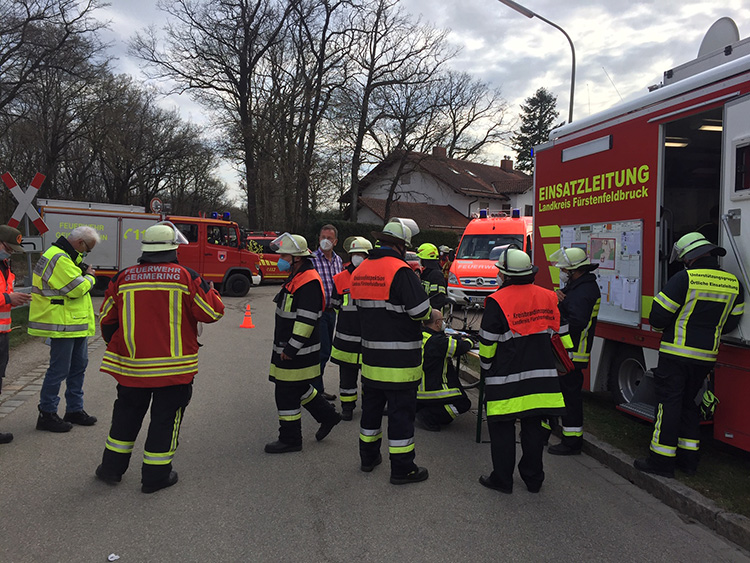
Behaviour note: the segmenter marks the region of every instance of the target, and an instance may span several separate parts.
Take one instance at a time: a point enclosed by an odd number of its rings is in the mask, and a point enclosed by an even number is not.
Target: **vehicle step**
[[[633,402],[629,403],[624,403],[616,406],[617,409],[621,411],[646,421],[650,422],[654,422],[654,406],[655,405],[643,402]]]

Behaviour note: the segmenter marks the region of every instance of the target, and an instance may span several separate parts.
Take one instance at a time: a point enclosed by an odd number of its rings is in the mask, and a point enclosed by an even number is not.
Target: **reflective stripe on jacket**
[[[564,403],[560,388],[550,336],[559,330],[560,318],[555,293],[530,283],[510,283],[505,285],[487,298],[480,331],[480,364],[485,383],[488,416],[504,419],[535,415],[564,415]]]
[[[276,303],[274,337],[269,380],[274,381],[304,381],[313,379],[320,375],[320,334],[318,326],[324,307],[324,291],[322,281],[311,260],[306,259],[298,272],[286,282],[274,299]],[[292,359],[286,361],[281,358],[282,351]]]
[[[712,363],[716,361],[721,335],[735,329],[744,310],[743,289],[737,278],[732,274],[719,269],[715,258],[704,257],[695,262],[691,268],[677,273],[668,282],[664,288],[654,299],[649,321],[654,329],[663,331],[659,351],[691,361]]]
[[[562,290],[565,295],[565,299],[559,303],[561,317],[567,322],[568,332],[572,342],[570,347],[569,354],[572,361],[579,364],[579,368],[584,368],[588,364],[593,343],[597,319],[600,306],[601,295],[596,277],[592,272],[588,272],[567,284]]]
[[[11,328],[11,306],[9,294],[14,292],[14,286],[15,276],[10,269],[10,260],[5,260],[6,269],[4,274],[0,268],[0,294],[2,294],[2,298],[0,298],[0,333],[5,332],[10,332]],[[6,294],[8,297],[6,301]]]
[[[110,374],[122,385],[129,387],[162,387],[191,383],[198,370],[197,322],[210,323],[218,321],[223,315],[224,305],[217,291],[213,289],[195,272],[176,263],[160,263],[143,261],[120,272],[110,283],[100,309],[100,320],[103,335],[111,334],[100,370]]]
[[[343,365],[358,366],[360,362],[361,340],[359,317],[356,306],[351,298],[351,277],[355,267],[351,264],[341,272],[334,276],[334,290],[332,296],[332,303],[337,312],[337,318],[334,336],[332,342],[331,361],[336,364]]]
[[[61,237],[43,253],[33,270],[32,289],[32,298],[30,303],[28,329],[29,335],[56,338],[72,338],[95,335],[95,321],[90,292],[96,281],[92,275],[83,275],[80,265],[81,257],[64,237]]]
[[[390,389],[417,387],[422,375],[421,362],[422,338],[420,321],[429,318],[431,307],[418,277],[394,250],[385,245],[370,251],[369,257],[353,272],[351,294],[357,307],[360,320],[361,331],[362,377],[372,386]]]
[[[450,403],[451,399],[462,395],[457,377],[449,377],[449,358],[459,356],[469,351],[473,343],[467,339],[457,339],[442,332],[438,332],[425,328],[423,332],[423,348],[422,379],[417,391],[417,400],[422,401],[428,401],[432,404]]]

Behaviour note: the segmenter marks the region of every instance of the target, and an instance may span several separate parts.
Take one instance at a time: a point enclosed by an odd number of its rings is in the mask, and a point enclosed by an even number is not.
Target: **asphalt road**
[[[427,482],[404,486],[390,485],[387,461],[369,474],[360,472],[357,445],[359,410],[353,422],[343,422],[320,444],[313,439],[317,425],[306,412],[303,416],[304,450],[298,454],[270,455],[263,453],[263,444],[276,438],[277,422],[272,385],[267,378],[273,323],[273,296],[279,286],[262,286],[244,298],[226,299],[227,311],[220,323],[205,326],[193,400],[186,413],[175,463],[181,481],[173,487],[148,496],[140,493],[140,458],[144,436],[138,438],[130,470],[116,487],[94,479],[107,433],[115,391],[114,379],[98,371],[104,349],[100,339],[93,341],[85,388],[85,409],[100,418],[98,425],[57,435],[35,430],[37,395],[31,394],[0,422],[0,430],[14,432],[15,442],[0,447],[0,562],[102,562],[115,553],[121,562],[234,561],[385,562],[396,561],[750,561],[747,553],[701,525],[688,520],[587,455],[570,458],[545,457],[546,480],[540,494],[529,494],[517,475],[514,494],[504,495],[478,485],[478,476],[490,470],[489,445],[474,443],[475,418],[467,413],[442,433],[417,432],[417,462],[431,471]],[[12,352],[7,385],[46,362],[47,348],[37,342]],[[338,388],[336,366],[329,366],[325,378],[328,391]],[[239,329],[248,302],[256,329]]]

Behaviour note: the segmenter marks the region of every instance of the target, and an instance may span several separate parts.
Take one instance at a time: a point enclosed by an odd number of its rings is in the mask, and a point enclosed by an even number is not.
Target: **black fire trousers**
[[[154,388],[142,388],[128,387],[118,384],[111,425],[102,459],[102,467],[105,474],[120,476],[127,470],[135,441],[142,425],[143,420],[150,406],[150,422],[144,448],[142,470],[142,484],[147,485],[155,485],[167,480],[172,469],[172,461],[177,449],[179,432],[185,409],[191,400],[192,392],[192,383],[186,384]]]
[[[338,418],[334,407],[322,397],[321,393],[314,388],[310,381],[292,382],[275,380],[275,400],[279,416],[279,440],[285,444],[296,445],[302,445],[301,416],[302,407],[308,410],[315,420],[321,424],[333,421]]]
[[[653,462],[664,469],[674,469],[676,463],[683,468],[693,470],[697,469],[700,434],[700,408],[696,401],[696,397],[714,364],[702,364],[683,361],[671,355],[660,353],[657,367],[654,371],[656,397],[658,402],[655,411],[654,430],[650,447],[650,457]]]
[[[392,477],[404,477],[418,468],[415,463],[414,424],[416,409],[416,387],[396,390],[378,388],[367,385],[365,380],[362,392],[362,409],[359,444],[360,456],[362,465],[372,465],[380,454],[382,438],[382,421],[384,409],[387,404],[388,428],[388,440]]]
[[[520,475],[529,490],[538,491],[544,481],[543,460],[543,451],[546,432],[542,425],[542,416],[528,416],[520,419],[521,430],[520,434],[522,454],[518,467]],[[490,477],[492,482],[506,489],[512,489],[516,455],[516,432],[515,419],[488,420],[488,427],[490,436],[493,471]]]
[[[570,448],[580,450],[583,442],[583,409],[582,388],[584,377],[581,368],[577,367],[572,371],[559,377],[558,379],[565,404],[565,415],[561,416],[562,434],[562,443]]]
[[[340,363],[339,366],[339,394],[341,401],[342,409],[354,409],[358,395],[358,388],[359,364]]]

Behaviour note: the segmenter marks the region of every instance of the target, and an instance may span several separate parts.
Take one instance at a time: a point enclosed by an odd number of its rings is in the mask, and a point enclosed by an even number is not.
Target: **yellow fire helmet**
[[[437,248],[434,244],[430,243],[424,243],[418,247],[417,255],[420,259],[433,260],[437,260],[439,257],[439,253]]]

